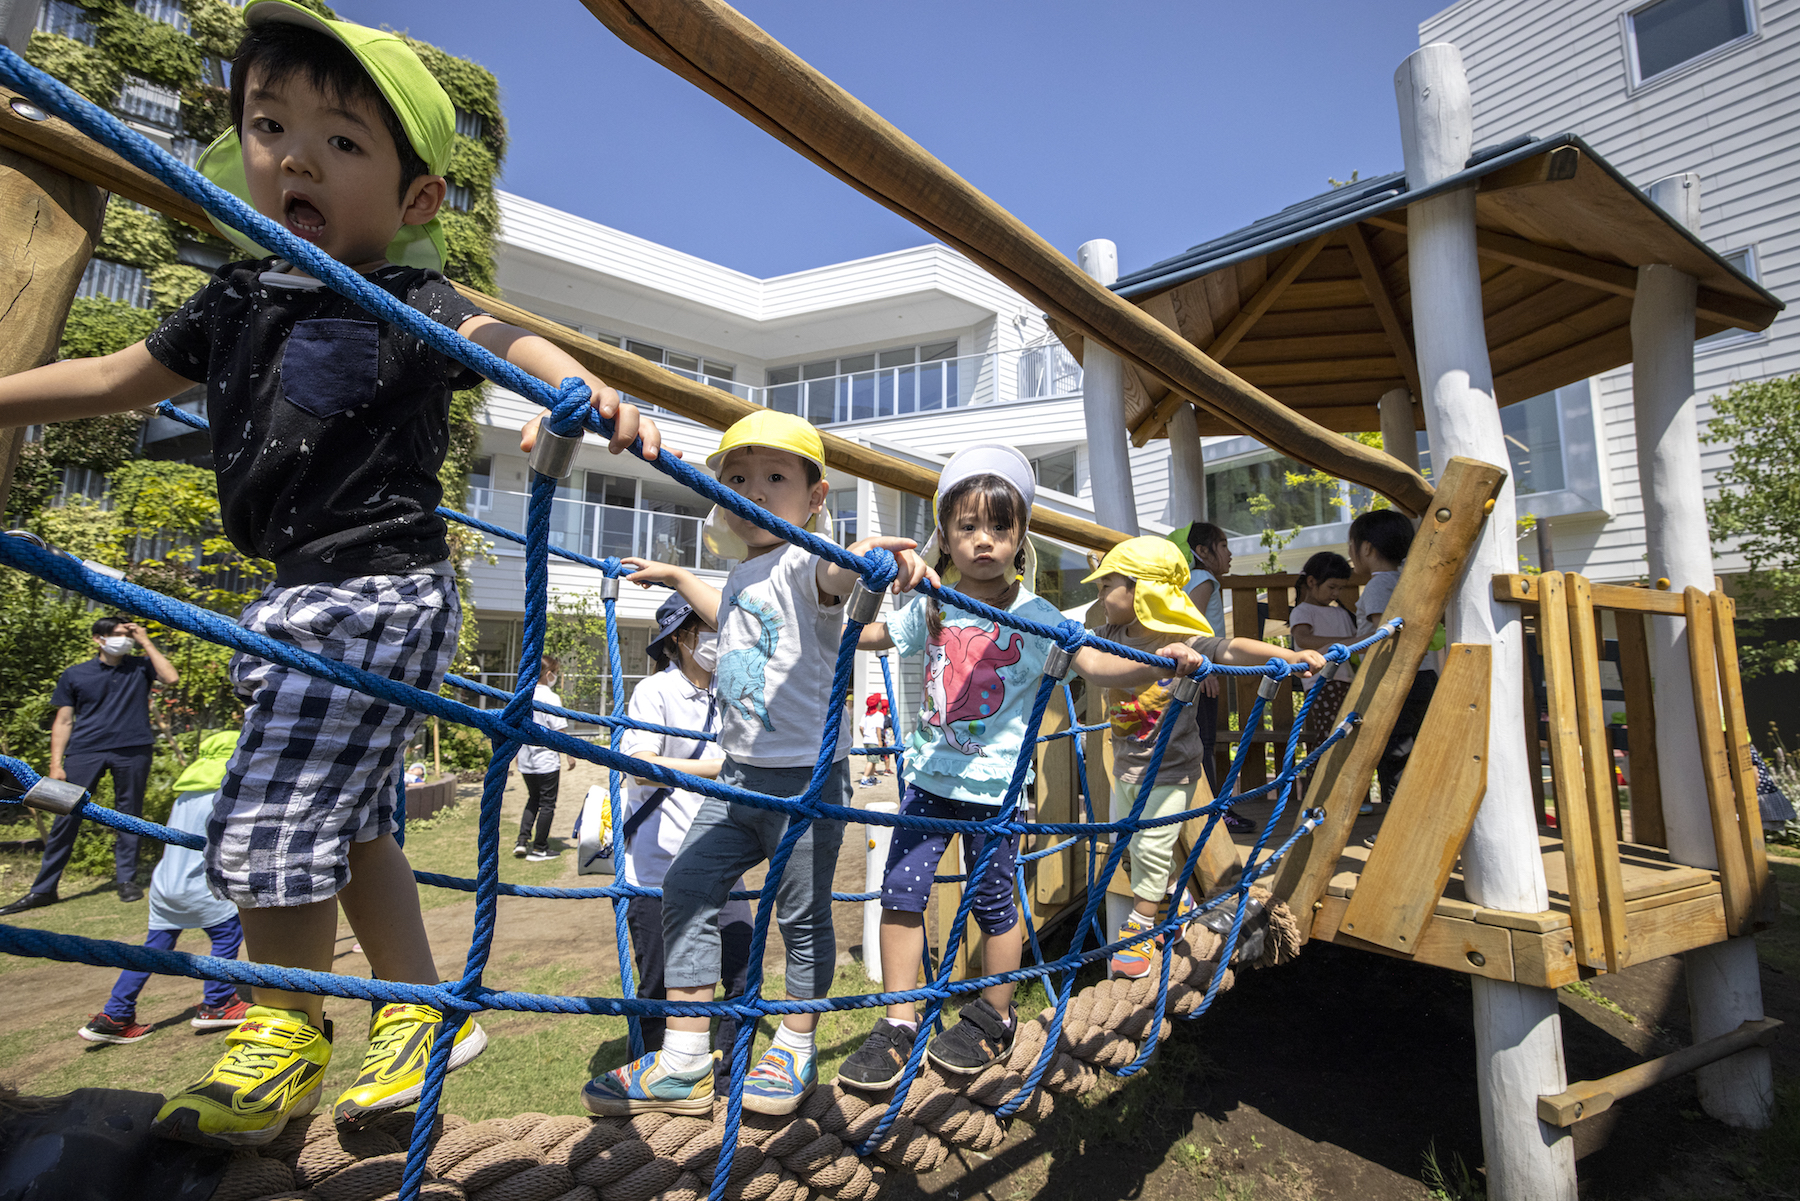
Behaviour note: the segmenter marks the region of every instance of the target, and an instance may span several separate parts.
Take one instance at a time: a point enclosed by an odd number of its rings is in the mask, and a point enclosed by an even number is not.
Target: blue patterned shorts
[[[396,784],[402,752],[422,719],[417,712],[250,655],[238,654],[231,663],[232,682],[248,704],[242,731],[207,828],[206,867],[211,889],[245,908],[294,906],[331,898],[347,884],[349,846],[395,833]],[[240,615],[240,626],[283,643],[433,693],[440,687],[455,652],[462,615],[453,575],[421,574],[364,577],[339,582],[268,588]]]
[[[953,835],[898,827],[893,832],[884,873],[881,900],[883,909],[923,913],[936,871]],[[1017,925],[1019,914],[1015,896],[1016,834],[1000,835],[1000,843],[979,880],[973,882],[975,893],[971,911],[982,931],[990,936],[1005,933]],[[903,815],[945,820],[980,821],[996,818],[1000,806],[962,802],[906,785],[899,812]],[[964,835],[964,873],[971,871],[989,835]]]

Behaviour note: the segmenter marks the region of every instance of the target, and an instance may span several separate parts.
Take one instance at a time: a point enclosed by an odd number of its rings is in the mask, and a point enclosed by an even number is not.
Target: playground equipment
[[[1739,957],[1748,940],[1722,941],[1753,927],[1733,918],[1738,884],[1715,883],[1691,846],[1669,851],[1675,865],[1707,876],[1667,874],[1684,885],[1655,892],[1666,904],[1632,906],[1638,861],[1656,862],[1632,849],[1632,873],[1603,833],[1591,778],[1574,765],[1580,739],[1562,741],[1559,797],[1586,808],[1588,845],[1578,845],[1569,831],[1562,852],[1571,891],[1566,927],[1557,922],[1539,845],[1523,755],[1522,690],[1523,630],[1516,599],[1497,595],[1491,580],[1513,570],[1509,561],[1514,510],[1505,474],[1481,460],[1503,461],[1481,303],[1479,198],[1459,176],[1467,168],[1467,89],[1444,47],[1429,47],[1411,60],[1399,79],[1412,206],[1406,221],[1420,401],[1441,469],[1435,490],[1411,466],[1336,435],[1223,368],[1175,328],[1111,293],[895,130],[727,7],[706,0],[591,0],[588,7],[628,42],[720,99],[793,147],[989,268],[1042,305],[1070,339],[1090,340],[1120,357],[1158,407],[1178,397],[1166,420],[1192,408],[1302,461],[1387,495],[1422,520],[1390,613],[1400,619],[1369,649],[1345,708],[1363,727],[1353,735],[1349,721],[1315,755],[1324,814],[1310,810],[1284,838],[1274,836],[1302,763],[1296,762],[1293,718],[1273,787],[1275,798],[1239,883],[1213,899],[1214,912],[1235,911],[1218,942],[1191,928],[1188,953],[1164,957],[1164,976],[1152,989],[1103,985],[1070,1000],[1075,958],[1105,954],[1105,947],[1024,971],[1061,981],[1058,999],[1013,1057],[958,1095],[927,1071],[883,1109],[824,1088],[803,1113],[803,1121],[778,1129],[739,1119],[734,1096],[720,1116],[723,1124],[674,1125],[685,1119],[617,1124],[519,1119],[503,1131],[513,1145],[468,1169],[466,1157],[493,1152],[494,1130],[453,1141],[448,1132],[431,1152],[441,1061],[410,1130],[411,1150],[402,1163],[383,1145],[369,1178],[410,1198],[425,1184],[428,1151],[446,1171],[467,1168],[461,1191],[503,1179],[493,1166],[510,1155],[518,1172],[582,1161],[570,1178],[605,1195],[793,1196],[798,1187],[829,1190],[835,1196],[866,1196],[876,1185],[845,1147],[918,1169],[948,1142],[990,1147],[1000,1137],[996,1118],[1043,1115],[1050,1091],[1080,1091],[1087,1062],[1131,1072],[1163,1034],[1169,1009],[1198,1014],[1228,981],[1255,876],[1280,860],[1274,891],[1289,904],[1268,905],[1269,938],[1260,958],[1273,963],[1287,935],[1328,938],[1469,972],[1475,980],[1490,1194],[1499,1198],[1574,1196],[1572,1150],[1538,1100],[1573,1091],[1562,1076],[1552,973],[1620,967],[1619,947],[1631,938],[1665,949],[1687,946]],[[77,112],[36,88],[24,112],[11,94],[0,111],[0,145],[36,160],[15,168],[48,234],[32,251],[45,260],[7,321],[31,319],[54,334],[99,224],[90,181],[205,228],[194,181],[165,158],[114,137],[125,159],[33,110],[32,103]],[[1442,775],[1415,771],[1389,819],[1390,831],[1368,857],[1349,850],[1363,788],[1434,628],[1441,615],[1449,626],[1451,667],[1429,721],[1443,737]],[[744,404],[483,297],[489,309],[549,337],[599,373],[664,407],[724,426]],[[310,670],[343,670],[262,645],[227,623],[196,621],[194,614],[15,540],[0,541],[0,557],[88,594]],[[626,998],[535,998],[486,989],[478,944],[463,982],[445,990],[404,987],[323,976],[302,983],[340,997],[417,995],[445,1008],[448,1021],[479,1007],[544,1008],[561,1012],[649,1013],[652,1003]],[[675,777],[608,752],[561,740],[528,722],[536,658],[528,639],[520,691],[505,710],[479,711],[433,696],[395,697],[423,711],[481,727],[495,739],[503,771],[521,741],[540,742],[654,779]],[[151,961],[139,950],[0,929],[0,948],[263,983],[296,983],[274,969],[173,957]],[[1736,1105],[1739,1119],[1754,1124],[1759,1102],[1744,1038],[1696,1022],[1702,1040],[1682,1067],[1732,1071],[1708,1107]],[[827,438],[832,464],[919,495],[933,491],[930,474]],[[1706,850],[1737,846],[1754,887],[1754,854],[1743,816],[1755,811],[1740,789],[1729,805],[1712,805]],[[496,895],[498,793],[491,778],[482,813],[482,874],[472,885],[490,934]],[[1133,827],[1109,823],[1013,823],[1022,834],[1088,841],[1056,852],[1065,857],[1072,888],[1077,849],[1093,864],[1099,837]],[[911,993],[939,1010],[946,996],[981,986],[949,979],[966,924],[967,898],[947,931],[942,964],[931,988]],[[1247,707],[1236,762],[1240,771],[1262,771],[1261,711],[1280,688],[1273,674]],[[1688,922],[1662,942],[1638,932],[1641,914],[1712,904],[1712,882],[1721,923]],[[512,378],[483,361],[517,391],[541,398],[557,414],[553,427],[568,435],[579,430],[580,397]],[[1623,287],[1628,266],[1537,255],[1537,267]],[[1098,549],[1119,535],[1091,524],[1034,513],[1038,531]],[[1691,344],[1697,315],[1730,315],[1709,297],[1690,292],[1683,331],[1679,294],[1672,296],[1678,334]],[[539,618],[546,551],[540,515],[524,535]],[[1719,707],[1697,669],[1689,714],[1702,739]],[[292,257],[335,286],[355,285],[296,245]],[[878,586],[887,569],[819,547]],[[750,1015],[784,1011],[755,991],[735,1004]],[[1208,847],[1209,831],[1191,840],[1185,872],[1192,877]],[[1747,993],[1712,1006],[1703,1017],[1761,1004]],[[1405,337],[1393,345],[1400,374],[1416,354]],[[1667,686],[1676,677],[1655,646],[1648,658]],[[1699,794],[1664,793],[1666,818]],[[1636,286],[1643,295],[1664,286],[1650,264]],[[1666,731],[1665,698],[1681,692],[1666,686],[1656,691],[1657,718]],[[85,132],[110,136],[103,117],[85,113]],[[536,1158],[517,1152],[515,1135],[543,1144]],[[1078,646],[1078,630],[1035,631]],[[748,1043],[734,1054],[734,1080],[742,1081]],[[1553,965],[1554,930],[1572,945]],[[1114,872],[1120,840],[1106,854],[1103,881]],[[1462,898],[1449,895],[1460,849]],[[704,492],[711,481],[662,468]],[[553,484],[544,475],[533,480],[547,507]],[[1218,806],[1183,816],[1213,825]],[[1554,157],[1543,164],[1544,184],[1559,181]],[[556,895],[628,895],[623,887]],[[1104,1012],[1106,1020],[1075,1028],[1070,1021]],[[1083,929],[1101,889],[1088,888]],[[292,1150],[297,1167],[318,1137]],[[1647,310],[1633,303],[1631,337]],[[1772,316],[1773,297],[1748,298]],[[1691,652],[1692,637],[1661,641]],[[14,83],[31,78],[11,57]],[[1763,319],[1738,308],[1736,325]],[[235,224],[255,217],[226,205]],[[832,999],[880,1004],[887,996]],[[1694,572],[1669,573],[1685,589]],[[1585,865],[1592,864],[1593,893],[1586,892]],[[797,811],[824,811],[803,797]],[[355,1155],[328,1145],[318,1155]],[[758,939],[766,932],[767,911],[759,914]]]

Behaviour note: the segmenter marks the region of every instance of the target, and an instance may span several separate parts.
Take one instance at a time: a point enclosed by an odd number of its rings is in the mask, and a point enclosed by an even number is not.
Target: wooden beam
[[[1714,591],[1710,596],[1725,723],[1725,740],[1736,801],[1740,848],[1748,867],[1753,913],[1779,903],[1772,893],[1758,797],[1758,782],[1751,754],[1751,743],[1740,676],[1735,635],[1735,602],[1721,591]]]
[[[579,334],[558,323],[458,283],[458,290],[497,318],[552,341],[581,363],[621,390],[721,430],[742,417],[760,411],[761,407],[727,392],[686,379],[640,357]],[[902,461],[822,430],[827,465],[864,479],[927,499],[935,495],[937,473]],[[1104,552],[1126,536],[1092,522],[1034,506],[1030,519],[1033,532]]]
[[[1344,229],[1349,249],[1369,298],[1378,315],[1403,375],[1413,396],[1421,395],[1416,353],[1409,335],[1401,322],[1397,309],[1381,275],[1360,224],[1352,224]]]
[[[1251,328],[1283,294],[1325,246],[1330,235],[1321,235],[1293,249],[1275,272],[1205,348],[1205,353],[1220,364]],[[1182,403],[1191,403],[1187,397],[1176,390],[1160,402],[1132,431],[1133,444],[1140,447],[1165,432],[1168,420]]]
[[[1690,585],[1684,590],[1689,658],[1697,729],[1728,935],[1735,937],[1749,932],[1754,904],[1748,859],[1739,830],[1741,824],[1723,730],[1711,603],[1706,593]]]
[[[1563,844],[1567,891],[1575,958],[1590,968],[1606,967],[1607,950],[1598,901],[1594,840],[1583,769],[1568,614],[1562,572],[1547,572],[1537,577],[1542,598],[1538,618],[1538,639],[1543,658],[1557,825]]]
[[[1666,848],[1667,842],[1661,790],[1652,681],[1644,614],[1618,610],[1614,613],[1620,657],[1621,684],[1625,697],[1629,749],[1632,843]]]
[[[1616,1101],[1748,1049],[1772,1045],[1782,1021],[1766,1018],[1743,1023],[1738,1029],[1597,1080],[1576,1082],[1560,1093],[1540,1096],[1537,1109],[1539,1119],[1561,1129],[1608,1110]]]
[[[1402,616],[1405,623],[1397,636],[1377,644],[1365,655],[1339,711],[1359,714],[1363,720],[1355,735],[1330,747],[1317,769],[1316,778],[1327,786],[1324,821],[1289,852],[1271,889],[1303,918],[1324,895],[1346,846],[1371,777],[1454,586],[1487,519],[1488,510],[1506,475],[1500,467],[1456,456],[1446,466],[1434,508],[1420,524],[1385,614]]]
[[[1347,934],[1410,955],[1419,947],[1461,851],[1486,788],[1491,684],[1491,647],[1484,644],[1454,644],[1447,650],[1446,666],[1416,740],[1414,752],[1340,927]]]
[[[1595,608],[1684,617],[1686,613],[1685,601],[1681,595],[1662,588],[1654,589],[1630,586],[1589,583],[1593,604]],[[1542,577],[1527,574],[1501,573],[1493,577],[1494,598],[1500,602],[1536,606],[1539,602],[1539,582]]]
[[[1553,182],[1572,180],[1579,170],[1581,155],[1577,147],[1565,145],[1489,173],[1481,178],[1478,187],[1481,194],[1490,194]]]
[[[1577,573],[1564,576],[1568,613],[1568,629],[1582,767],[1580,795],[1570,798],[1571,804],[1585,804],[1594,859],[1594,873],[1606,971],[1617,973],[1632,962],[1625,911],[1610,743],[1607,737],[1600,671],[1601,652],[1590,583]],[[1559,786],[1558,811],[1561,815],[1563,795]]]
[[[1637,269],[1495,231],[1477,228],[1477,252],[1482,257],[1626,297],[1636,297]],[[1696,317],[1759,333],[1770,325],[1777,313],[1763,303],[1701,286],[1697,292]],[[1407,228],[1403,209],[1365,219],[1368,223],[1384,229],[1403,231]]]

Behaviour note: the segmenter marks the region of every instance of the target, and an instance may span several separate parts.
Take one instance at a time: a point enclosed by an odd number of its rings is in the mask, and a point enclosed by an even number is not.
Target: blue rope
[[[828,723],[807,787],[796,797],[776,797],[731,787],[624,755],[621,740],[629,728],[691,738],[710,736],[626,718],[615,600],[603,598],[612,714],[600,715],[534,701],[547,629],[549,560],[553,555],[615,578],[627,572],[618,559],[590,557],[549,544],[549,524],[557,483],[534,472],[523,534],[441,507],[441,517],[525,546],[525,615],[515,687],[509,693],[456,675],[445,680],[456,689],[505,703],[488,711],[285,646],[209,612],[91,570],[77,558],[0,536],[0,562],[107,605],[407,708],[478,729],[493,745],[478,810],[477,869],[473,879],[417,871],[419,883],[473,892],[476,916],[463,970],[455,982],[407,983],[235,961],[0,925],[0,952],[356,999],[433,1005],[443,1016],[419,1101],[400,1197],[413,1201],[423,1181],[431,1128],[440,1104],[455,1032],[469,1016],[484,1010],[624,1016],[633,1058],[643,1053],[639,1018],[736,1016],[741,1026],[731,1053],[725,1132],[710,1195],[725,1195],[741,1121],[743,1086],[758,1020],[902,1003],[925,1004],[925,1021],[937,1026],[948,1002],[996,985],[1054,979],[1056,1003],[1046,1048],[1017,1092],[996,1111],[1007,1118],[1033,1096],[1055,1053],[1078,969],[1108,958],[1127,943],[1107,941],[1096,912],[1133,832],[1204,817],[1204,831],[1183,865],[1176,896],[1186,894],[1205,842],[1229,805],[1271,791],[1276,802],[1235,884],[1185,914],[1179,906],[1142,936],[1173,938],[1195,916],[1232,904],[1234,917],[1206,992],[1190,1019],[1209,1008],[1238,945],[1254,884],[1320,820],[1315,810],[1265,856],[1299,775],[1356,726],[1350,713],[1305,760],[1297,760],[1297,739],[1313,694],[1304,696],[1275,781],[1232,795],[1267,703],[1260,693],[1246,720],[1219,797],[1178,814],[1143,818],[1150,788],[1141,788],[1125,818],[1101,822],[1093,812],[1082,735],[1108,728],[1102,723],[1040,735],[1041,722],[1059,681],[1042,679],[1027,722],[1027,746],[1072,738],[1084,821],[1042,822],[1018,820],[1031,755],[1018,755],[1004,800],[990,820],[956,821],[876,813],[824,800],[837,770],[839,723]],[[984,838],[965,874],[934,877],[939,883],[980,879],[1005,838],[1046,837],[1057,841],[1016,858],[1014,888],[1026,892],[1025,865],[1086,842],[1088,889],[1069,952],[1045,962],[1027,902],[1023,909],[1035,962],[1017,969],[958,981],[950,979],[977,890],[965,888],[944,946],[925,955],[927,986],[854,996],[765,999],[763,961],[773,905],[757,904],[747,988],[740,996],[705,1002],[673,1002],[636,996],[627,917],[631,900],[662,893],[618,880],[608,887],[563,889],[507,884],[499,881],[500,815],[509,766],[524,745],[546,747],[608,768],[615,864],[624,862],[621,780],[625,773],[721,800],[785,813],[789,820],[761,889],[732,896],[773,897],[797,843],[815,821],[847,821]],[[425,316],[250,209],[102,111],[0,46],[0,80],[389,323],[550,411],[546,426],[558,435],[611,434],[580,379],[542,382]],[[492,989],[485,984],[501,896],[612,900],[621,985],[618,997],[554,996]],[[881,590],[896,578],[899,566],[885,549],[858,555],[767,513],[672,454],[651,465],[692,491]],[[1172,672],[1172,661],[1094,636],[1072,620],[1046,626],[927,582],[917,590],[947,605],[1075,652],[1087,648]],[[205,840],[98,806],[84,797],[75,814],[108,827],[198,849]],[[885,1139],[921,1068],[926,1041],[918,1039],[884,1116],[860,1151],[866,1154]],[[835,661],[828,712],[841,712],[848,694],[861,625],[847,622]],[[1148,1038],[1123,1076],[1142,1069],[1161,1035],[1173,955],[1164,955]],[[1154,780],[1186,705],[1176,697],[1164,714],[1144,779]],[[542,712],[610,730],[609,746],[601,747],[538,724]],[[1258,667],[1203,663],[1197,675],[1285,678],[1294,670],[1279,659]],[[1395,633],[1397,618],[1360,643],[1325,652],[1335,664]],[[22,760],[0,757],[21,795],[40,780]],[[208,423],[165,402],[162,414],[199,431]],[[880,659],[892,715],[900,714],[888,659]],[[896,723],[896,745],[863,751],[906,761]],[[1096,871],[1100,835],[1111,836],[1103,867]],[[879,893],[833,894],[837,900],[869,900]],[[1060,683],[1073,722],[1073,693]]]

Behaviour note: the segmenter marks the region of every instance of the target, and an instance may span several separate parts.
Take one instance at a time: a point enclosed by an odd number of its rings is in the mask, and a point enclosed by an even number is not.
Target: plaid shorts
[[[248,703],[243,728],[207,828],[206,867],[213,891],[245,908],[293,906],[331,898],[347,884],[349,845],[396,833],[396,787],[402,752],[423,718],[416,712],[251,655],[238,654],[231,663],[232,682]],[[440,687],[455,652],[462,615],[453,575],[421,573],[267,589],[242,612],[240,626],[289,645],[432,693]]]

